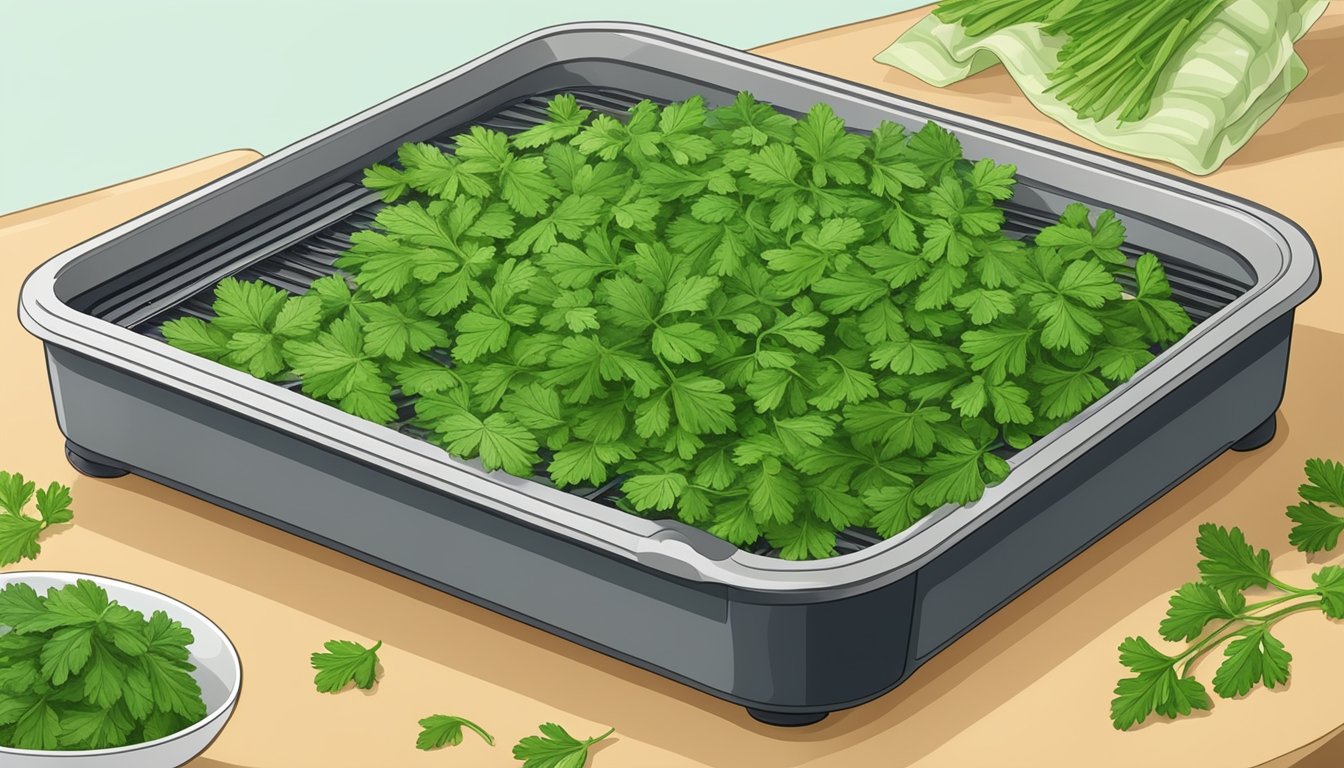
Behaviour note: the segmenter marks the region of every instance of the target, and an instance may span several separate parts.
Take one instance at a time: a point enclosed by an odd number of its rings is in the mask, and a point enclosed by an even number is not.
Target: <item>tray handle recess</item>
[[[659,521],[666,527],[650,536],[637,538],[633,551],[637,562],[684,579],[702,582],[718,582],[719,563],[729,560],[738,550],[736,546],[726,541],[710,535],[703,531],[676,520]]]

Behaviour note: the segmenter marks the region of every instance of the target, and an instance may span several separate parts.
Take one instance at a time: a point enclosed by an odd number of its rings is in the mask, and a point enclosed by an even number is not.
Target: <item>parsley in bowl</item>
[[[232,643],[218,626],[191,607],[154,591],[117,580],[74,573],[33,571],[0,574],[0,762],[8,768],[40,768],[53,765],[107,768],[165,768],[182,765],[201,753],[221,731],[235,708],[241,685],[241,663]]]

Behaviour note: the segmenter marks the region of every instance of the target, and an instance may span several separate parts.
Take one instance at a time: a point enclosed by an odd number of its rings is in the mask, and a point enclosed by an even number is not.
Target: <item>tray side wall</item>
[[[136,472],[717,696],[758,709],[786,712],[825,712],[861,704],[890,690],[941,649],[1135,513],[1273,414],[1282,397],[1292,319],[1290,314],[1255,335],[974,534],[911,576],[864,592],[820,590],[801,602],[781,603],[767,595],[670,578],[492,514],[484,509],[400,480],[363,464],[59,347],[48,346],[48,364],[60,427],[72,442]]]

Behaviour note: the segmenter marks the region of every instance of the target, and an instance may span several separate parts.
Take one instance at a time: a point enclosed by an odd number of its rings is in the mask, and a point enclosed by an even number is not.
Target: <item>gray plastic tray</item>
[[[1194,184],[1026,133],[659,29],[613,22],[542,29],[67,251],[35,270],[23,287],[19,311],[24,326],[45,342],[57,416],[76,468],[101,476],[135,471],[740,704],[768,723],[801,724],[877,697],[978,622],[1229,447],[1253,448],[1271,439],[1284,385],[1293,309],[1313,292],[1320,278],[1312,244],[1294,224],[1253,204]],[[1131,249],[1156,251],[1172,275],[1176,296],[1199,322],[1192,332],[1134,377],[1059,429],[1009,460],[1015,471],[973,504],[938,509],[905,533],[827,560],[793,562],[745,551],[685,525],[631,516],[596,501],[459,461],[412,435],[365,422],[305,396],[172,348],[144,331],[165,313],[184,312],[224,275],[256,273],[296,291],[342,224],[357,222],[371,201],[352,180],[406,140],[431,140],[476,122],[522,123],[539,95],[572,90],[611,110],[643,95],[670,102],[698,94],[721,104],[741,89],[797,113],[824,100],[853,128],[865,131],[886,118],[914,128],[931,119],[958,134],[967,154],[1016,164],[1020,174],[1009,223],[1025,232],[1073,199],[1117,210],[1128,229]],[[275,261],[309,247],[301,260]]]

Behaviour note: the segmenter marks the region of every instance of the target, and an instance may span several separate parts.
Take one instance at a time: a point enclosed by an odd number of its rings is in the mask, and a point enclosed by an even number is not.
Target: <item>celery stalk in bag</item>
[[[1118,111],[1100,118],[1082,116],[1063,99],[1056,75],[1068,34],[1048,34],[1049,22],[1023,21],[972,36],[961,23],[945,23],[931,13],[875,58],[879,62],[900,68],[934,85],[946,86],[1001,62],[1036,108],[1071,130],[1103,146],[1136,155],[1167,161],[1195,174],[1209,174],[1248,141],[1306,75],[1306,68],[1292,46],[1326,9],[1329,0],[1230,0],[1211,10],[1185,40],[1176,29],[1169,35],[1176,47],[1170,60],[1151,81],[1151,103],[1140,118],[1124,120]],[[1131,25],[1131,14],[1122,15],[1120,26]],[[1076,5],[1042,0],[1044,6]]]

